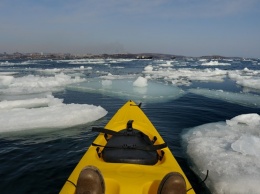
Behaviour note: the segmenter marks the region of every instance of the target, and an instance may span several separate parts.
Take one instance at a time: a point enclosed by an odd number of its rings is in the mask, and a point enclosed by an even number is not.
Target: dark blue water
[[[52,93],[57,98],[64,99],[64,103],[90,104],[99,105],[108,111],[107,115],[101,119],[94,122],[79,126],[61,129],[57,129],[22,132],[4,133],[0,134],[0,193],[4,194],[11,193],[15,194],[28,193],[58,193],[68,177],[97,134],[90,131],[93,126],[104,126],[112,116],[127,100],[103,94],[99,94],[67,90],[62,91]],[[168,144],[173,154],[187,175],[197,193],[211,193],[204,185],[199,184],[200,180],[197,176],[190,168],[190,159],[182,145],[181,135],[184,129],[191,128],[202,124],[227,120],[241,114],[252,113],[256,113],[260,114],[260,108],[248,107],[226,102],[221,100],[207,98],[196,94],[188,93],[178,99],[165,102],[155,103],[149,103],[143,102],[142,108],[148,117]],[[41,74],[32,69],[59,68],[69,69],[81,66],[64,63],[58,63],[50,61],[38,61],[28,65],[8,65],[0,67],[1,71],[18,71],[20,76],[31,74]],[[122,62],[119,64],[112,64],[109,66],[120,66],[125,68],[113,69],[113,74],[142,74],[143,68],[152,61],[135,61],[133,62]],[[226,84],[220,83],[194,83],[193,88],[198,86],[213,89],[223,89],[227,88],[232,91],[238,91],[237,87],[234,82],[230,80],[226,80]],[[99,71],[106,70],[104,66],[92,64],[92,67]],[[243,69],[241,62],[235,67],[228,67],[231,68]],[[252,68],[259,69],[259,66],[252,65]],[[95,76],[95,72],[88,74],[88,76]]]

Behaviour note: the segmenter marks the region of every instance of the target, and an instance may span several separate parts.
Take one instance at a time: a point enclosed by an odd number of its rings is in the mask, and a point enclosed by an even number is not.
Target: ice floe
[[[56,62],[60,63],[64,63],[65,61],[65,63],[78,65],[79,63],[79,65],[84,64],[105,64],[106,62],[106,60],[102,59],[74,59],[72,60],[59,60]]]
[[[191,93],[192,93],[210,98],[215,99],[217,99],[232,103],[250,107],[255,107],[259,108],[260,106],[260,96],[249,93],[239,93],[229,92],[221,90],[217,90],[203,89],[198,88],[196,89],[191,89],[187,90]]]
[[[64,90],[67,85],[84,81],[86,80],[77,76],[70,76],[63,73],[54,73],[54,76],[49,76],[29,75],[20,77],[16,77],[12,75],[0,75],[0,124],[1,122],[0,132],[10,132],[28,130],[42,129],[65,128],[77,125],[85,124],[99,119],[107,114],[106,110],[99,106],[83,104],[64,104],[62,99],[54,98],[51,92]],[[51,72],[57,72],[56,70]]]
[[[209,177],[206,181],[206,184],[213,193],[222,194],[226,193],[233,194],[241,193],[246,194],[260,194],[260,165],[259,161],[260,157],[260,115],[254,113],[241,115],[225,122],[212,123],[203,125],[190,129],[182,135],[185,148],[193,163],[194,170],[203,178],[205,177],[206,170],[209,170]]]
[[[6,132],[22,131],[24,130],[51,129],[66,128],[78,125],[80,125],[95,121],[103,117],[107,114],[106,110],[99,106],[90,105],[86,104],[64,104],[57,100],[57,102],[48,107],[32,108],[23,108],[1,109],[0,112],[0,124],[1,122],[0,131],[1,133]],[[9,107],[14,106],[10,102]],[[35,102],[31,101],[31,105]],[[20,106],[25,106],[24,104]]]
[[[192,84],[193,81],[208,82],[224,82],[225,79],[228,78],[235,81],[236,84],[244,87],[253,89],[260,90],[260,70],[252,70],[245,68],[242,70],[225,70],[217,68],[207,68],[203,69],[193,68],[180,68],[164,67],[153,65],[147,65],[144,69],[143,73],[148,76],[152,79],[161,79],[171,83],[175,85],[184,85],[188,86]]]
[[[115,63],[130,62],[136,59],[93,59],[95,58],[91,59],[91,58],[89,59],[80,59],[64,60],[57,60],[57,63],[65,63],[78,65],[79,64],[97,64],[102,65],[110,63]]]
[[[99,78],[107,80],[118,80],[129,79],[133,79],[137,76],[133,74],[123,75],[114,75],[110,73],[107,73],[107,75],[100,76]]]
[[[166,101],[176,99],[184,95],[186,93],[179,88],[171,85],[171,86],[156,82],[143,77],[132,78],[119,76],[108,75],[103,77],[103,76],[98,79],[96,78],[92,79],[88,79],[88,81],[70,85],[66,88],[69,90],[75,90],[83,92],[100,93],[110,96],[117,97],[127,100],[131,99],[140,102],[140,101],[145,102],[155,102]],[[115,79],[119,77],[121,79]]]
[[[63,73],[58,73],[60,74],[56,74],[53,76],[44,76],[30,75],[22,77],[4,76],[0,76],[0,93],[4,95],[10,95],[29,94],[46,92],[55,91],[59,91],[64,89],[66,85],[70,85],[69,84],[81,82],[85,80],[84,78],[70,76]]]
[[[169,67],[173,66],[172,63],[174,61],[166,61],[166,64],[159,64],[159,66],[164,67]]]
[[[61,99],[55,98],[51,95],[48,95],[44,98],[31,98],[20,100],[6,100],[0,101],[0,111],[4,109],[22,108],[27,108],[44,107],[51,106],[55,104],[55,105],[62,104],[63,100]]]
[[[133,86],[140,87],[145,87],[149,84],[147,84],[147,79],[143,77],[140,76],[133,82]]]
[[[256,89],[260,90],[260,71],[258,70],[251,70],[247,68],[242,69],[244,70],[239,70],[229,71],[228,73],[228,77],[235,81],[236,81],[237,84],[242,86],[244,87]]]
[[[227,74],[227,71],[216,68],[214,69],[204,69],[184,68],[177,68],[179,69],[167,67],[169,68],[157,68],[151,65],[149,65],[145,67],[143,72],[145,75],[149,75],[152,79],[163,79],[166,81],[174,83],[178,83],[178,85],[190,85],[192,80],[193,81],[206,81],[223,82]]]
[[[0,66],[15,66],[24,65],[35,64],[38,62],[35,60],[29,60],[27,61],[15,62],[3,61],[5,62],[0,62]]]
[[[218,61],[211,61],[207,62],[205,61],[200,65],[205,66],[223,66],[232,65],[229,63],[222,63]]]

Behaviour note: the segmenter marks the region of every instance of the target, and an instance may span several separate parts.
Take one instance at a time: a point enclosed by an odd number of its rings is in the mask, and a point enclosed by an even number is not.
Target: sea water
[[[142,102],[142,108],[169,146],[197,193],[260,193],[260,168],[259,164],[260,150],[260,60],[256,59],[245,60],[237,59],[220,60],[180,58],[172,60],[99,59],[61,60],[20,60],[0,61],[0,189],[1,193],[58,193],[70,174],[97,134],[90,131],[93,126],[104,126],[118,109],[129,99],[133,99],[138,103]],[[208,169],[209,175],[205,183],[200,183],[205,177]]]

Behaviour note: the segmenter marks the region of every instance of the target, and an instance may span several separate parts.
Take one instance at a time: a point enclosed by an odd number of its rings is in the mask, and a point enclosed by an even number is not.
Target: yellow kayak
[[[105,188],[106,194],[156,194],[160,183],[164,176],[170,172],[177,172],[183,175],[186,182],[186,189],[188,194],[195,194],[190,183],[166,144],[158,132],[139,106],[130,100],[121,107],[104,128],[93,128],[94,131],[100,132],[99,134],[77,165],[65,183],[59,194],[74,194],[76,189],[77,180],[82,169],[86,166],[91,165],[97,167],[101,172],[105,181]]]

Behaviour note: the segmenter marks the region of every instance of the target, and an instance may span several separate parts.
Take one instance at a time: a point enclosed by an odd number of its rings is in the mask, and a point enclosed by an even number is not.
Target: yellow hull
[[[187,190],[192,187],[187,178],[174,157],[168,147],[157,150],[159,156],[162,149],[165,155],[154,165],[133,164],[127,163],[117,163],[105,162],[97,153],[97,146],[91,145],[69,177],[59,194],[74,194],[76,189],[75,187],[79,174],[84,167],[88,165],[92,165],[97,167],[101,171],[105,181],[105,186],[106,194],[156,194],[160,182],[167,173],[172,172],[178,172],[182,174],[186,181]],[[156,145],[163,144],[164,141],[153,125],[139,107],[132,101],[128,101],[124,106],[122,106],[107,124],[104,128],[115,131],[119,131],[125,128],[126,124],[129,120],[133,120],[132,127],[141,131],[148,136],[152,140],[156,135],[157,139],[154,144]],[[94,143],[101,145],[106,145],[106,140],[104,137],[104,133],[100,133],[94,141]],[[195,193],[193,188],[186,193],[191,194]],[[101,146],[99,152],[101,152],[103,148]]]

